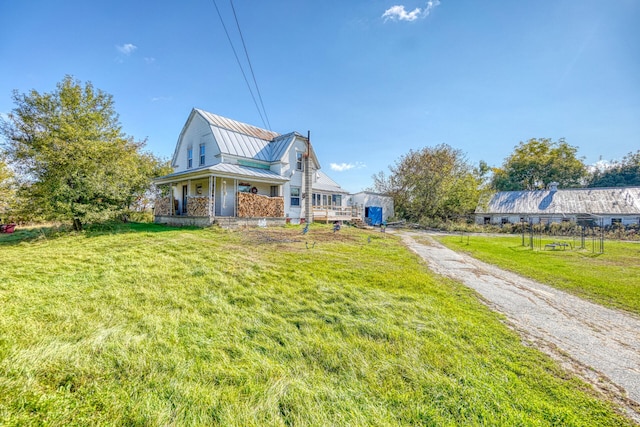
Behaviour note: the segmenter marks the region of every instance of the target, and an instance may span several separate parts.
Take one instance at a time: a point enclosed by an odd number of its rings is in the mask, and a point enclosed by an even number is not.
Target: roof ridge
[[[215,114],[198,108],[193,108],[201,115],[212,125],[225,130],[260,139],[269,142],[281,135],[279,133],[242,122]]]

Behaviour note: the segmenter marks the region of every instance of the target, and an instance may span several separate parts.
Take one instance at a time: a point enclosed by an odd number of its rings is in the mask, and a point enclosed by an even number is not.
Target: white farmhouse
[[[164,197],[155,202],[155,221],[159,223],[206,226],[216,222],[222,225],[244,224],[248,225],[296,223],[315,220],[331,221],[338,220],[350,220],[361,217],[362,213],[357,206],[348,204],[348,193],[326,175],[320,171],[320,164],[308,138],[296,132],[281,134],[232,120],[198,109],[193,108],[179,136],[171,164],[174,170],[172,174],[155,179],[154,183],[162,189]]]

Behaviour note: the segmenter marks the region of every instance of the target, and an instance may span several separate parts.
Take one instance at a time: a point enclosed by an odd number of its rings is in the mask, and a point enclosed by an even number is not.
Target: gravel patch
[[[408,247],[422,257],[434,272],[453,279],[477,291],[488,306],[506,316],[510,325],[528,342],[558,360],[562,366],[574,372],[621,406],[634,421],[640,423],[640,319],[630,314],[601,306],[486,263],[447,248],[423,232],[404,232],[397,232]],[[415,241],[415,236],[430,242],[426,244]]]

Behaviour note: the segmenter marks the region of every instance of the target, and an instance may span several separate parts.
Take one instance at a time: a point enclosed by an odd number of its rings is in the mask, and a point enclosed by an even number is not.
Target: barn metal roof
[[[476,214],[531,215],[578,215],[582,214],[601,215],[640,215],[640,187],[622,187],[620,188],[596,188],[548,190],[530,191],[520,191],[498,192],[490,196],[488,200],[481,200],[476,210]]]

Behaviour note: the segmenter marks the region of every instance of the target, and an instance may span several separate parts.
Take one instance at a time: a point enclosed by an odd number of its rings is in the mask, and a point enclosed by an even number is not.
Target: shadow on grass
[[[90,224],[86,225],[83,231],[79,232],[72,230],[71,226],[67,225],[53,226],[44,226],[16,227],[14,233],[8,234],[0,234],[0,246],[16,245],[22,242],[28,242],[42,240],[55,239],[71,235],[84,236],[82,237],[91,238],[108,235],[131,233],[155,233],[171,231],[180,229],[185,230],[195,230],[199,227],[177,227],[152,223],[141,223],[131,222],[127,223],[117,222],[106,222],[104,223]]]

